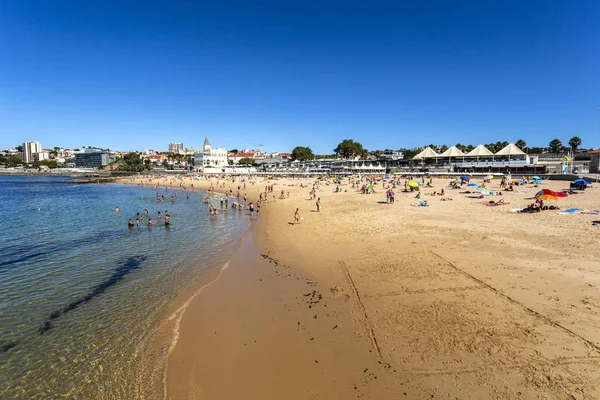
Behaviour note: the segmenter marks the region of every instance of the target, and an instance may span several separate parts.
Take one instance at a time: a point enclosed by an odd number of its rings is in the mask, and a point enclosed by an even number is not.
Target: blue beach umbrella
[[[471,178],[468,176],[461,176],[460,178],[461,180],[466,182],[470,181]]]
[[[471,183],[466,186],[470,186],[469,187],[479,186],[477,183]]]
[[[583,179],[577,179],[572,182],[578,185],[591,185],[591,182],[587,181]]]
[[[543,184],[543,181],[539,179],[535,179],[537,180],[533,180],[532,183],[535,184]]]
[[[536,180],[541,180],[542,178],[538,176],[532,176],[531,179]]]

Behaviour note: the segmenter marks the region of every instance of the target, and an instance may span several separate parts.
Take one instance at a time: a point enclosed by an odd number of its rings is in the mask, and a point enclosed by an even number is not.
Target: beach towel
[[[571,209],[570,209],[559,211],[557,214],[561,215],[572,214],[578,213],[582,210],[575,208]]]
[[[600,210],[585,210],[580,212],[582,213],[580,214],[593,215],[600,215]]]

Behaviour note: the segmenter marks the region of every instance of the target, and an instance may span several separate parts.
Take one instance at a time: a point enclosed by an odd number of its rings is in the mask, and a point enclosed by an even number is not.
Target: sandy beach
[[[322,212],[316,212],[315,201],[308,201],[310,188],[298,188],[300,182],[310,186],[314,180],[283,179],[266,181],[261,178],[244,190],[253,202],[267,183],[276,185],[250,235],[218,279],[192,300],[181,321],[178,341],[168,360],[167,397],[171,399],[351,399],[443,398],[456,399],[600,399],[600,236],[599,215],[561,214],[551,210],[535,214],[510,213],[510,209],[526,207],[540,187],[520,186],[502,196],[509,205],[492,207],[481,204],[500,195],[478,199],[448,188],[448,179],[434,178],[433,187],[420,190],[426,194],[444,188],[453,201],[442,201],[440,196],[425,195],[430,207],[413,207],[415,192],[404,193],[397,187],[395,204],[386,204],[385,191],[378,182],[374,194],[362,195],[344,181],[338,194],[333,184],[321,186],[317,194],[322,203]],[[600,189],[594,188],[553,203],[564,209],[600,210]],[[550,181],[542,187],[557,190],[568,187],[566,182]],[[296,207],[303,218],[299,225],[291,225]],[[193,181],[196,188],[209,187],[209,182]],[[283,188],[287,198],[275,199]],[[493,180],[490,188],[496,189],[500,180]]]

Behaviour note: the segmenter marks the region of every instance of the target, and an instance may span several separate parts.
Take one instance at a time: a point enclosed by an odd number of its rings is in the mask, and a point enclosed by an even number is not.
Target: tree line
[[[328,155],[315,155],[310,147],[302,146],[298,146],[293,149],[291,159],[301,161],[308,161],[316,159],[339,157],[346,159],[368,159],[372,156],[378,159],[383,151],[377,150],[371,152],[364,148],[361,143],[350,139],[345,139],[333,149],[334,154]],[[571,151],[575,152],[580,148],[582,141],[580,137],[574,136],[567,142],[568,146],[564,146],[561,140],[557,138],[550,141],[547,147],[528,147],[526,141],[522,139],[516,140],[515,145],[525,152],[535,154],[549,152],[558,154]],[[417,147],[410,149],[400,149],[404,154],[404,158],[408,159],[412,158],[428,146],[437,152],[442,153],[449,148],[447,145],[440,145],[430,144],[427,146],[421,147]],[[508,141],[498,141],[483,145],[492,152],[496,153],[508,145]],[[474,145],[457,143],[455,146],[464,153],[472,151],[475,147]]]

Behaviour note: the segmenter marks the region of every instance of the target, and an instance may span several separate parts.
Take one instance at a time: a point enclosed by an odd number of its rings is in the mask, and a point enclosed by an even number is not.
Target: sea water
[[[203,198],[211,196],[211,203],[218,207],[219,195],[209,195],[204,192],[188,193],[174,189],[100,184],[75,184],[67,178],[0,176],[0,399],[53,399],[57,398],[96,399],[162,398],[162,393],[156,392],[166,355],[151,346],[151,339],[167,315],[170,303],[200,277],[207,268],[225,263],[235,249],[249,224],[248,215],[231,209],[211,217]],[[142,215],[146,208],[155,225],[149,229],[147,216],[138,227],[128,228],[129,217],[135,222],[137,211]],[[171,226],[164,226],[165,211],[170,213]],[[157,202],[157,196],[167,196],[169,200]],[[164,217],[157,220],[158,210]]]

